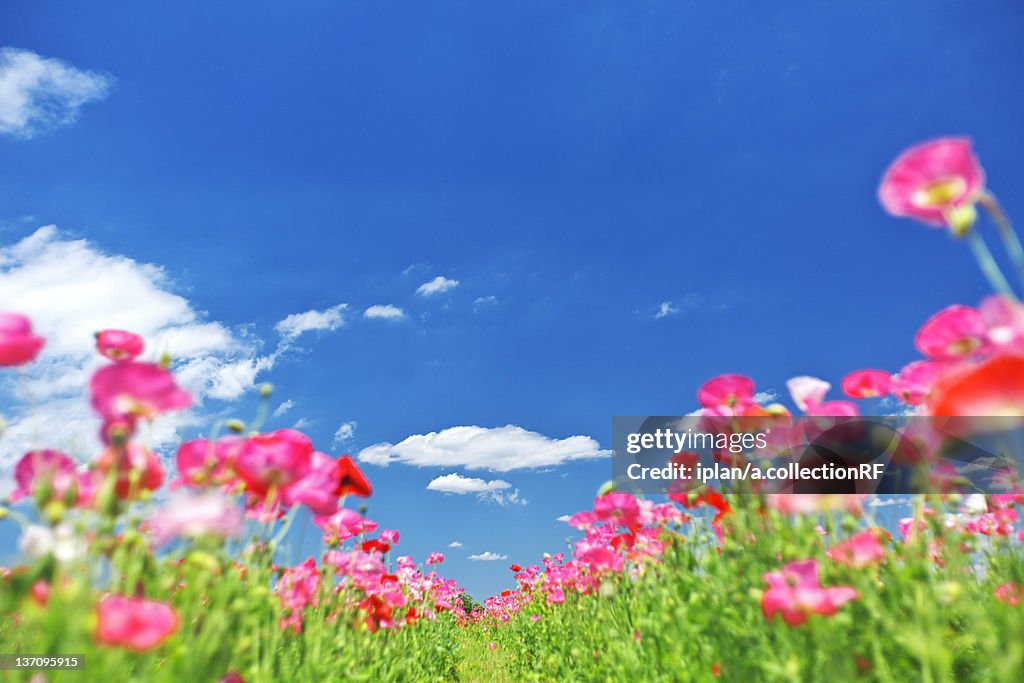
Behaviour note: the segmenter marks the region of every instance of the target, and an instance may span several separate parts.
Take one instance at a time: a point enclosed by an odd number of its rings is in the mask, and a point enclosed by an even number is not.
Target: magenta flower
[[[160,602],[116,595],[111,595],[102,599],[97,608],[98,623],[95,634],[96,639],[100,644],[116,646],[136,651],[143,651],[151,649],[161,644],[175,632],[179,624],[179,619],[171,606]]]
[[[240,448],[234,464],[237,473],[249,491],[261,497],[265,496],[273,489],[280,491],[302,479],[310,470],[314,449],[311,441],[303,433],[290,429],[281,429],[270,433],[257,435],[247,438]]]
[[[852,536],[831,548],[827,553],[828,557],[836,562],[860,568],[880,562],[884,559],[885,549],[879,536],[886,533],[879,529],[869,529]]]
[[[893,215],[914,218],[932,226],[943,227],[949,225],[951,215],[955,210],[972,205],[984,191],[984,172],[974,154],[970,140],[963,138],[942,138],[920,144],[903,152],[886,171],[878,191],[879,198],[884,208]]]
[[[872,369],[867,369],[851,372],[842,380],[841,387],[844,393],[854,399],[874,398],[884,396],[890,392],[892,385],[892,377],[888,372]]]
[[[380,532],[380,540],[385,543],[393,546],[399,542],[400,535],[397,530],[385,529]]]
[[[209,491],[195,495],[181,492],[173,494],[164,506],[145,522],[145,527],[153,533],[155,544],[161,545],[172,539],[184,537],[193,538],[208,535],[223,538],[237,537],[241,533],[243,521],[242,511],[228,498],[216,491]]]
[[[814,558],[789,563],[781,571],[765,573],[764,579],[769,585],[762,598],[762,610],[766,619],[771,620],[776,613],[781,613],[784,620],[789,626],[795,626],[805,623],[810,615],[815,613],[829,616],[835,614],[843,604],[858,597],[857,591],[850,586],[823,587],[820,582],[818,562]]]
[[[1020,303],[1001,295],[992,295],[983,300],[979,307],[978,311],[986,330],[987,340],[992,346],[1020,351],[1024,350],[1024,307]]]
[[[174,487],[186,486],[195,487],[207,487],[223,483],[233,475],[233,463],[243,441],[239,436],[230,435],[222,437],[215,441],[204,439],[195,439],[183,442],[179,447],[176,456],[176,460],[179,478],[170,484]]]
[[[189,408],[193,403],[188,392],[178,387],[171,372],[154,363],[125,362],[102,367],[95,372],[90,383],[93,409],[107,422],[127,418],[150,418],[171,410]]]
[[[996,598],[1008,605],[1014,607],[1019,606],[1024,599],[1024,583],[1018,584],[1008,582],[1002,584],[995,589],[994,593]]]
[[[121,330],[109,329],[96,333],[96,346],[99,353],[107,358],[116,362],[130,362],[140,355],[144,349],[144,341],[142,337],[134,333]]]
[[[969,356],[984,349],[987,339],[987,330],[978,311],[967,306],[959,305],[952,305],[935,314],[920,328],[915,339],[915,345],[922,354],[934,360],[954,360]]]
[[[624,492],[610,492],[595,498],[594,503],[594,513],[597,519],[614,522],[619,525],[631,528],[637,528],[642,526],[640,505],[637,499],[631,494]]]
[[[76,467],[74,462],[69,456],[54,450],[38,450],[25,453],[16,465],[14,473],[16,487],[10,496],[12,502],[33,495],[38,485],[45,482],[52,488],[52,498],[62,499],[70,487],[77,483]]]
[[[698,391],[697,397],[702,407],[710,409],[727,409],[732,412],[739,408],[739,411],[754,404],[754,382],[748,377],[736,374],[724,374],[713,378],[704,383]]]
[[[427,566],[440,564],[444,562],[445,557],[442,553],[438,552],[431,552],[426,561]]]
[[[38,354],[45,342],[44,339],[33,334],[30,320],[22,314],[7,312],[0,312],[0,366],[17,366],[25,364],[33,360]]]
[[[891,393],[910,405],[920,405],[930,393],[933,385],[942,373],[944,367],[942,363],[931,361],[914,361],[903,367],[894,378],[891,387]]]
[[[324,540],[330,545],[364,533],[371,533],[379,527],[377,522],[366,519],[355,511],[345,508],[340,508],[333,515],[327,516],[316,515],[313,519],[314,523],[324,531]]]
[[[316,515],[329,516],[335,513],[338,509],[338,472],[337,461],[320,452],[313,452],[310,461],[310,466],[307,474],[284,491],[284,501],[287,505],[304,504]]]

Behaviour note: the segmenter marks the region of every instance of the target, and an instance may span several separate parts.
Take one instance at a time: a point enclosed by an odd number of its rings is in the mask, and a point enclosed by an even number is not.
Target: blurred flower
[[[619,525],[631,528],[637,528],[641,526],[639,501],[631,494],[624,492],[610,492],[595,498],[594,505],[594,513],[597,519],[614,522]]]
[[[974,154],[970,140],[963,138],[940,138],[917,145],[903,152],[886,171],[878,191],[880,201],[887,211],[896,216],[915,218],[929,225],[943,227],[950,224],[951,214],[964,207],[972,207],[984,190],[984,172]]]
[[[110,446],[100,453],[94,464],[96,472],[105,476],[113,470],[116,477],[115,491],[118,498],[122,500],[138,498],[141,491],[154,491],[160,487],[164,478],[164,471],[159,459],[154,453],[140,444],[130,443],[122,446]]]
[[[916,335],[915,345],[922,354],[934,360],[955,360],[984,350],[987,340],[987,331],[978,311],[970,307],[961,305],[952,305],[940,311],[925,322]]]
[[[931,361],[914,361],[903,367],[893,379],[891,387],[891,393],[899,398],[904,402],[911,405],[920,405],[930,393],[932,386],[943,370],[943,364]]]
[[[98,369],[92,377],[90,384],[93,408],[104,420],[115,420],[125,418],[150,418],[171,410],[187,408],[193,404],[188,392],[178,387],[171,372],[157,364],[132,361],[105,366]]]
[[[159,645],[171,636],[178,628],[179,622],[177,615],[171,606],[160,602],[145,600],[141,598],[110,595],[101,600],[97,608],[98,623],[95,634],[96,640],[101,644],[117,646],[136,651],[143,651],[151,649]]]
[[[995,596],[1001,601],[1012,607],[1020,605],[1024,599],[1024,583],[1019,584],[1015,584],[1007,582],[1000,585],[994,591]]]
[[[874,398],[887,395],[890,391],[892,383],[891,375],[886,371],[871,369],[852,371],[842,380],[841,387],[844,393],[854,399]]]
[[[35,358],[45,343],[44,339],[33,334],[30,320],[22,314],[8,312],[0,312],[0,366],[16,366],[26,364]]]
[[[736,374],[723,374],[709,380],[699,388],[697,396],[698,400],[702,406],[716,414],[728,415],[742,414],[743,409],[756,404],[753,398],[754,390],[754,382],[748,377]]]
[[[798,376],[787,381],[787,387],[796,407],[805,412],[809,412],[822,403],[826,394],[831,388],[831,384],[818,378],[809,376]]]
[[[176,454],[176,461],[179,478],[170,484],[176,488],[181,486],[204,487],[225,483],[233,471],[233,461],[244,440],[237,436],[229,435],[213,441],[205,439],[194,439],[183,442],[179,447]]]
[[[60,563],[65,564],[83,559],[88,549],[83,538],[77,534],[72,526],[65,521],[52,528],[33,524],[26,526],[19,543],[19,549],[29,560],[36,560],[51,555]]]
[[[846,540],[832,547],[826,552],[829,558],[839,563],[850,565],[857,568],[862,568],[882,561],[885,554],[885,549],[880,539],[886,532],[880,529],[869,529],[852,536]]]
[[[245,440],[240,448],[235,463],[235,469],[249,491],[261,497],[266,496],[272,488],[279,492],[302,479],[310,470],[313,452],[313,446],[309,438],[300,432],[290,429],[281,429],[270,433],[254,435]]]
[[[337,460],[337,483],[336,496],[344,496],[350,494],[360,497],[369,497],[372,492],[371,485],[350,456],[344,455]]]
[[[209,491],[197,494],[190,494],[180,491],[171,495],[167,502],[153,515],[146,521],[146,528],[152,531],[155,543],[160,545],[174,538],[183,537],[191,538],[208,535],[226,538],[238,536],[242,530],[243,518],[242,512],[233,501],[217,491]]]
[[[96,333],[96,346],[99,353],[107,358],[116,362],[130,362],[140,355],[144,349],[144,341],[142,337],[134,333],[121,330],[109,329]]]
[[[445,557],[442,553],[438,552],[431,552],[426,561],[427,566],[440,564],[444,562]]]
[[[75,462],[68,456],[56,450],[36,450],[25,453],[16,465],[14,473],[16,487],[10,495],[11,501],[17,501],[27,496],[32,496],[40,485],[49,486],[53,493],[47,499],[63,499],[66,493],[77,481]]]
[[[824,587],[820,584],[818,563],[814,558],[789,563],[781,571],[765,573],[764,579],[769,586],[762,597],[762,608],[765,618],[769,620],[777,613],[781,613],[784,620],[789,626],[796,626],[804,623],[810,614],[834,615],[843,604],[858,597],[857,591],[850,586]]]
[[[930,414],[936,416],[983,417],[1024,417],[1024,356],[1009,354],[1001,354],[990,357],[978,364],[955,370],[940,377],[933,386],[927,405]],[[958,424],[968,425],[972,421],[960,420]]]

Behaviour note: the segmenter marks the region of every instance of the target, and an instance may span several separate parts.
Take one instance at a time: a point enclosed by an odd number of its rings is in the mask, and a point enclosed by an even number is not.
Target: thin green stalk
[[[995,224],[1006,249],[1015,268],[1020,282],[1024,287],[1024,248],[1009,219],[994,195],[990,193],[986,193],[977,201],[988,213]]]
[[[1018,300],[984,240],[976,230],[972,229],[967,233],[966,238],[974,256],[982,272],[995,292],[1014,300]]]

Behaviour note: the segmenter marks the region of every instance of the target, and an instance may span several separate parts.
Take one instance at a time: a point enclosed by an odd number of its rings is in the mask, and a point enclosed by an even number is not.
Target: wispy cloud
[[[468,559],[472,561],[497,561],[508,560],[509,556],[506,554],[500,554],[489,551],[478,554],[470,555]]]
[[[660,304],[657,311],[654,316],[656,320],[679,313],[679,308],[670,301],[665,301]]]
[[[459,281],[454,279],[449,279],[442,276],[438,276],[433,279],[419,286],[416,291],[417,294],[423,296],[429,296],[450,291],[459,285]]]
[[[307,332],[316,331],[333,331],[345,324],[344,313],[348,304],[338,304],[332,307],[322,310],[311,310],[301,313],[290,314],[275,325],[275,330],[285,339],[294,339]]]
[[[498,297],[492,295],[478,297],[474,301],[473,308],[475,312],[494,306],[498,303]]]
[[[447,547],[455,549],[462,548],[464,544],[457,540],[455,540],[450,543],[449,543]]]
[[[274,417],[281,417],[292,409],[296,404],[295,400],[288,399],[277,406],[273,412]]]
[[[498,479],[488,481],[478,478],[463,477],[455,472],[434,478],[427,486],[428,490],[457,495],[475,494],[481,500],[497,503],[504,506],[510,504],[525,505],[529,502],[521,497],[518,489],[512,490],[512,486],[509,482]]]
[[[505,472],[517,469],[535,469],[571,461],[611,456],[611,451],[602,449],[594,438],[579,435],[561,439],[554,439],[512,424],[498,428],[485,428],[477,426],[456,426],[437,432],[410,436],[397,444],[379,443],[362,450],[358,456],[361,461],[382,466],[395,462],[418,466],[459,467]]]
[[[556,518],[556,521],[563,522],[563,523],[568,522],[571,517],[572,516],[565,514],[567,515],[562,515]]]
[[[368,307],[364,312],[364,317],[368,319],[374,319],[397,320],[405,318],[405,314],[404,310],[396,306],[390,304],[382,305],[379,304]]]
[[[0,133],[27,139],[39,133],[73,123],[78,117],[81,106],[91,101],[103,99],[110,90],[113,80],[109,75],[78,69],[58,59],[43,57],[31,51],[7,47],[0,49]]]
[[[354,421],[346,421],[340,425],[334,433],[333,442],[334,447],[338,447],[353,438],[358,424]]]

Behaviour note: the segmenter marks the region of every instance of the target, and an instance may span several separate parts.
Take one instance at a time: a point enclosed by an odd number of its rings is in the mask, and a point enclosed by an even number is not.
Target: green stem
[[[978,264],[993,290],[1015,301],[1017,298],[994,258],[983,238],[976,230],[972,229],[966,235],[967,241]]]
[[[1017,272],[1018,277],[1024,286],[1024,247],[1002,207],[994,195],[990,193],[986,193],[977,201],[988,213],[998,229],[1000,236]]]

